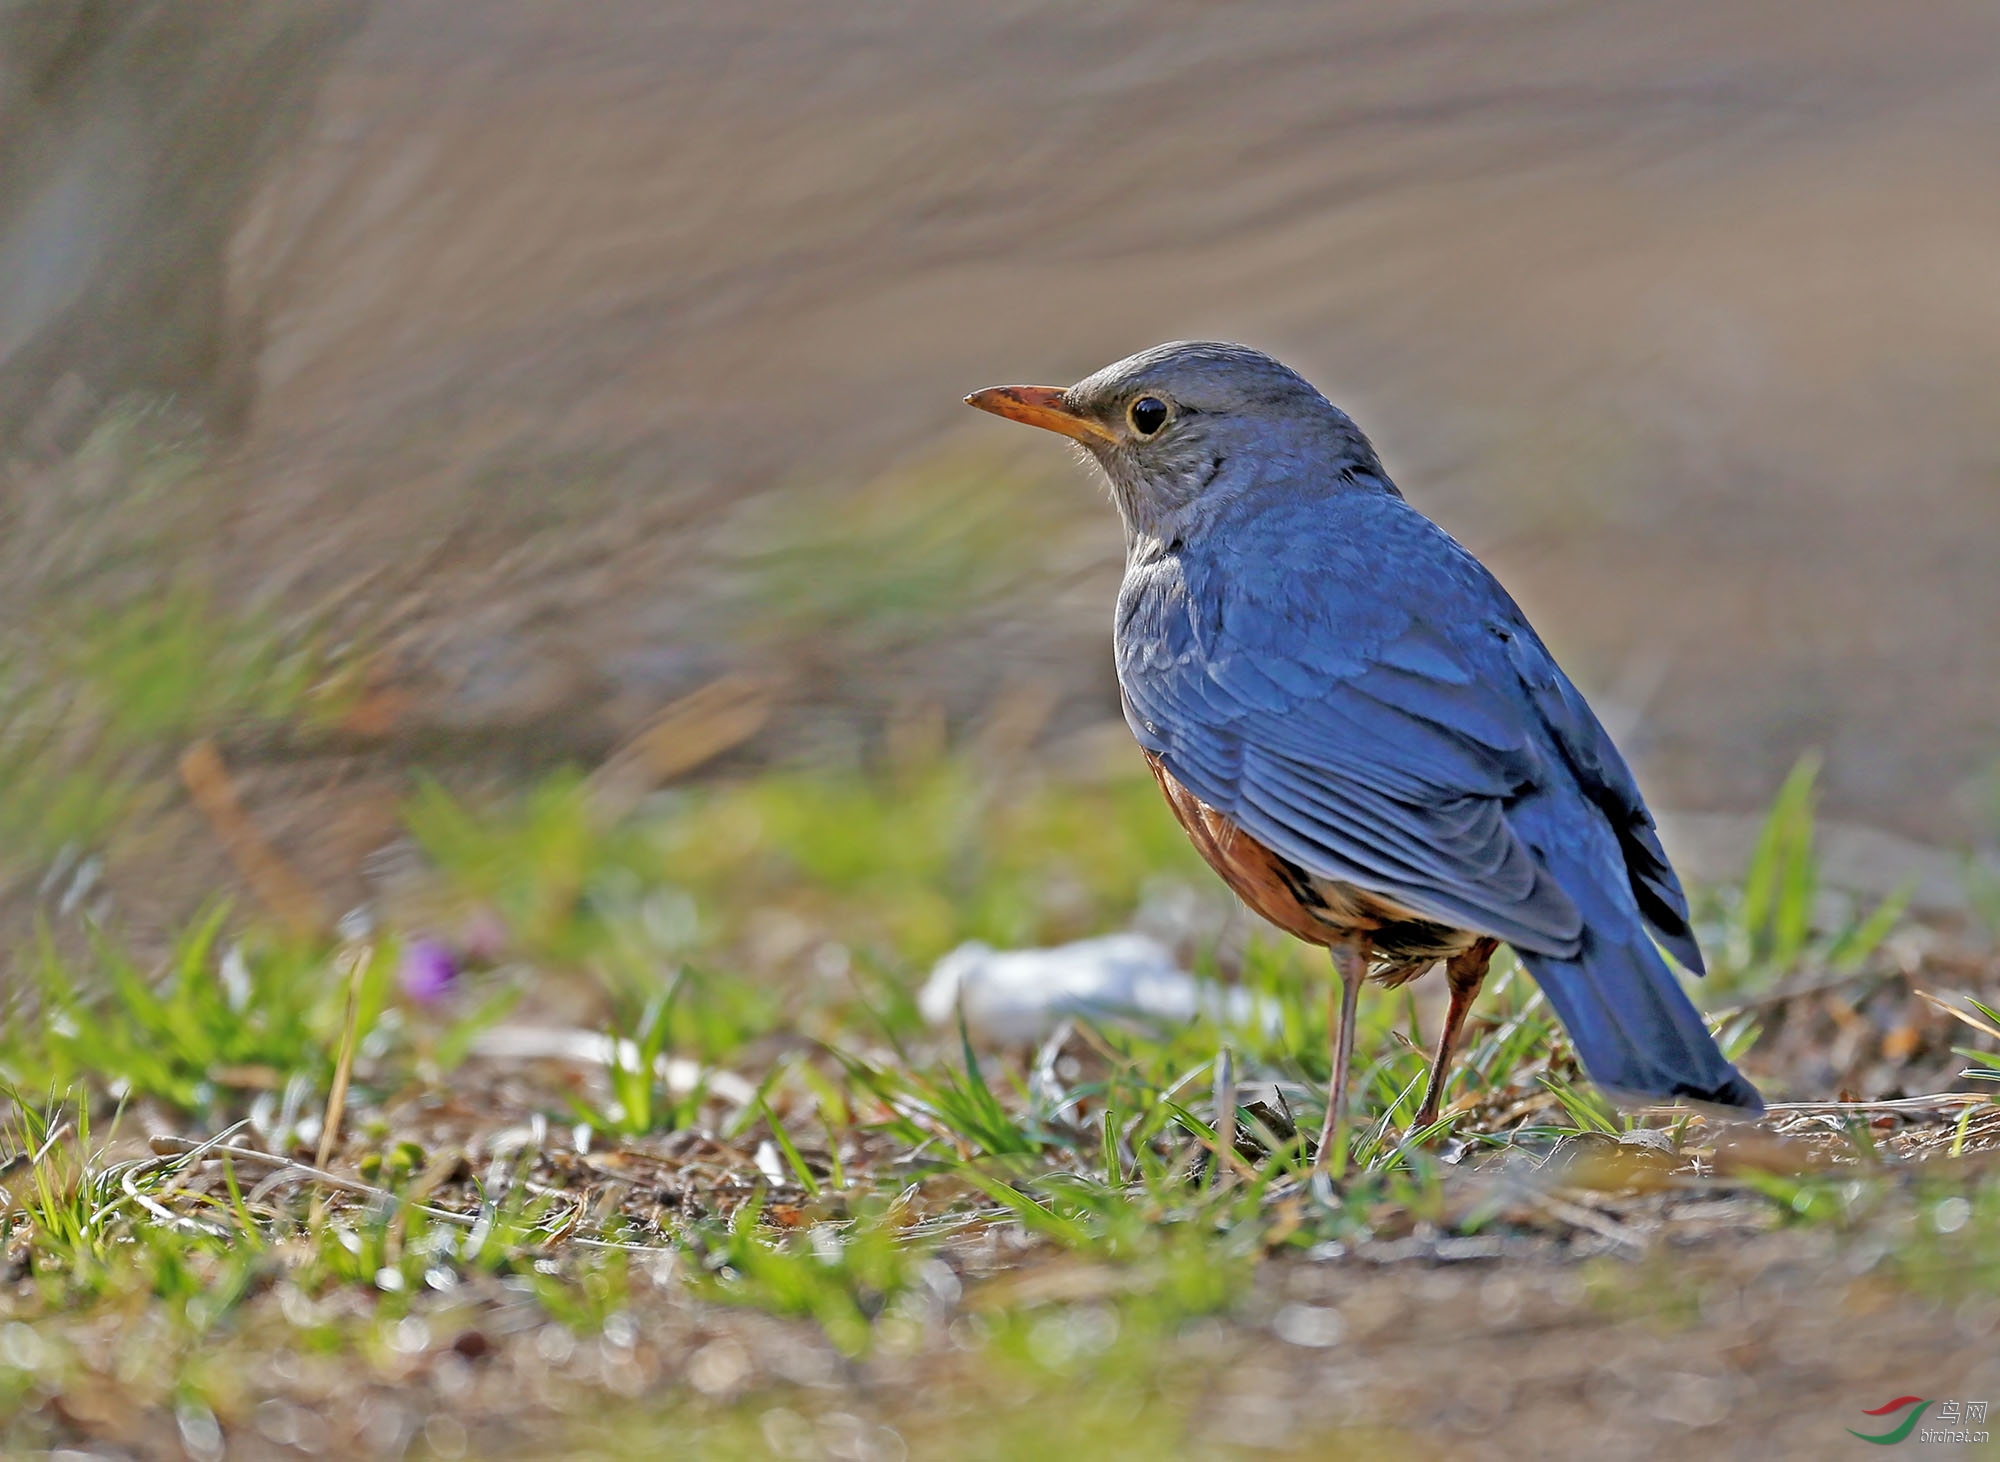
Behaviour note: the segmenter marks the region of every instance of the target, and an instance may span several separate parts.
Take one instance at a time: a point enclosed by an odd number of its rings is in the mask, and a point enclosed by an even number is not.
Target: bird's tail
[[[1632,948],[1608,944],[1586,929],[1580,955],[1567,959],[1520,951],[1520,957],[1566,1028],[1588,1074],[1597,1085],[1617,1094],[1663,1100],[1685,1099],[1758,1113],[1764,1106],[1760,1093],[1723,1057],[1694,1006],[1658,952],[1641,933]]]
[[[1757,1113],[1764,1109],[1760,1094],[1721,1053],[1683,987],[1632,912],[1614,906],[1618,900],[1574,876],[1580,869],[1554,869],[1583,912],[1585,925],[1579,950],[1569,958],[1516,950],[1568,1032],[1586,1071],[1597,1085],[1617,1094],[1654,1099],[1684,1099]]]

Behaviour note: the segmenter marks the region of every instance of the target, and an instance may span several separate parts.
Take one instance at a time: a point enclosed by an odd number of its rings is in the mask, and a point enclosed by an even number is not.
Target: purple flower
[[[422,1005],[434,1003],[446,996],[460,973],[457,956],[449,946],[435,939],[420,938],[410,942],[404,949],[399,970],[399,982],[406,996]]]

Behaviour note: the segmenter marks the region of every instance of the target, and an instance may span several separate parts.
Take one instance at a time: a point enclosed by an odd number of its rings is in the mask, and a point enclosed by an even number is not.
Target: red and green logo
[[[1879,1445],[1893,1445],[1905,1441],[1917,1425],[1923,1414],[1931,1404],[1929,1400],[1914,1396],[1901,1396],[1877,1408],[1865,1410],[1863,1414],[1872,1417],[1886,1417],[1908,1409],[1902,1420],[1888,1431],[1872,1435],[1848,1427],[1850,1433],[1863,1441]]]

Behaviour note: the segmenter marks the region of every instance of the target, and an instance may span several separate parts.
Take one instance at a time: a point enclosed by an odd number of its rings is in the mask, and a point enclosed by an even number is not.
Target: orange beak
[[[1110,445],[1117,441],[1115,434],[1095,420],[1072,412],[1064,403],[1064,392],[1061,388],[1022,385],[992,387],[977,391],[964,398],[966,404],[1008,419],[1062,434],[1088,446]]]

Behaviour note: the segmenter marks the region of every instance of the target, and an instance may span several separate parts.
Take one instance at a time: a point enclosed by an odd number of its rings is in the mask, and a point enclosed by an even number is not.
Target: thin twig
[[[179,761],[179,773],[188,793],[257,897],[284,921],[293,934],[303,937],[323,932],[330,922],[315,891],[268,842],[245,810],[223,760],[213,743],[204,737],[190,746]]]
[[[669,704],[617,750],[590,777],[586,784],[595,816],[604,824],[614,824],[630,813],[654,789],[750,739],[768,722],[776,703],[777,684],[769,679],[745,674],[728,674]]]
[[[1989,1038],[2000,1039],[2000,1029],[1996,1029],[1992,1023],[1958,1007],[1952,1001],[1926,990],[1912,988],[1912,992],[1919,998]]]
[[[392,1191],[329,1172],[279,1154],[215,1142],[197,1144],[175,1136],[156,1136],[149,1140],[154,1151],[160,1155],[185,1157],[191,1164],[198,1152],[203,1159],[229,1158],[274,1169],[274,1174],[378,1202],[397,1203],[399,1198]],[[645,1246],[581,1236],[569,1236],[560,1240],[572,1245],[629,1252],[666,1254],[678,1251],[666,1246]],[[480,1217],[424,1203],[411,1203],[406,1206],[438,1220],[469,1230],[477,1225]]]
[[[1952,1109],[1968,1105],[1978,1105],[1993,1100],[1988,1094],[1975,1092],[1947,1092],[1928,1095],[1871,1101],[1770,1103],[1766,1109],[1767,1115],[1800,1114],[1892,1113]]]
[[[1523,1196],[1531,1203],[1561,1221],[1593,1233],[1621,1246],[1640,1252],[1646,1248],[1646,1241],[1627,1227],[1596,1211],[1547,1193],[1525,1190]]]
[[[342,1042],[322,1124],[322,1131],[316,1153],[316,1165],[324,1170],[331,1157],[340,1129],[358,1036],[359,986],[365,971],[374,957],[373,946],[363,946],[350,952],[350,965],[344,1017]]]
[[[1218,1051],[1214,1071],[1212,1102],[1217,1139],[1215,1161],[1210,1170],[1210,1183],[1227,1183],[1228,1173],[1224,1154],[1235,1154],[1237,1127],[1237,1090],[1231,1049],[1225,1042]]]
[[[152,1210],[154,1205],[135,1190],[136,1179],[151,1172],[177,1166],[183,1170],[198,1163],[204,1155],[250,1124],[250,1119],[246,1118],[235,1123],[199,1144],[189,1142],[183,1153],[161,1153],[158,1138],[153,1141],[154,1158],[123,1165],[118,1169],[121,1188],[127,1196],[115,1200],[96,1211],[90,1220],[93,1226],[101,1222],[128,1201],[137,1201]],[[166,1217],[179,1217],[166,1210]]]
[[[355,1196],[375,1200],[396,1201],[396,1195],[385,1189],[334,1174],[321,1167],[305,1164],[286,1156],[233,1145],[210,1143],[201,1148],[185,1139],[169,1136],[156,1136],[150,1140],[155,1152],[165,1155],[187,1154],[192,1162],[198,1149],[202,1158],[226,1157],[271,1168],[289,1177]],[[424,1204],[413,1205],[428,1215],[469,1228],[476,1220],[476,1216]]]
[[[1928,1095],[1868,1101],[1776,1102],[1766,1104],[1763,1119],[1805,1114],[1836,1115],[1873,1113],[1910,1113],[1956,1109],[1993,1100],[1988,1094],[1975,1092],[1946,1092]],[[1648,1105],[1628,1109],[1633,1115],[1687,1118],[1690,1114],[1686,1107],[1675,1105]],[[1723,1114],[1721,1121],[1755,1121],[1760,1119],[1747,1117],[1732,1117]],[[1695,1112],[1695,1116],[1715,1120],[1714,1114]]]

